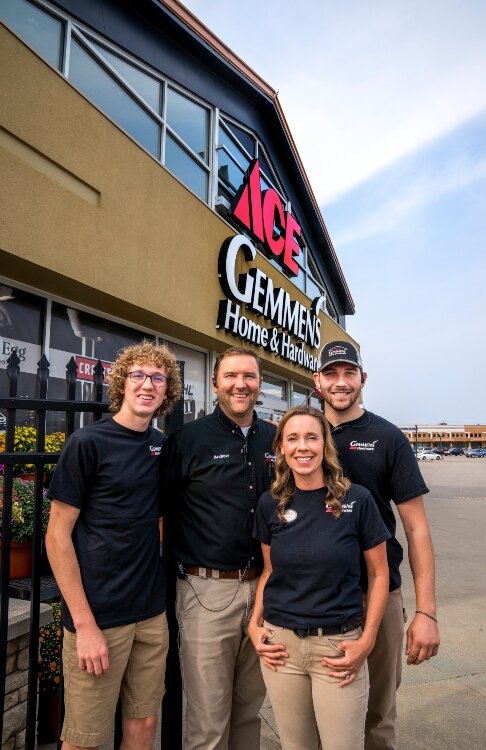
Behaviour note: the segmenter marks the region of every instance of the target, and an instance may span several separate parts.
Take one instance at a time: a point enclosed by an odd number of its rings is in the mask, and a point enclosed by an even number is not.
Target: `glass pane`
[[[324,292],[315,282],[309,275],[307,278],[307,286],[306,293],[309,298],[313,299],[324,294]]]
[[[260,167],[260,169],[264,172],[266,176],[269,180],[273,180],[273,174],[271,170],[268,162],[262,149],[260,147],[259,151],[258,156]]]
[[[20,372],[18,380],[17,395],[22,396],[36,397],[37,393],[37,368],[42,352],[43,322],[44,316],[45,300],[4,284],[0,284],[0,393],[5,397],[9,394],[9,381],[7,374],[8,358],[15,350],[20,360]],[[16,426],[34,426],[35,412],[28,410],[18,410],[16,414]],[[5,430],[6,422],[6,410],[0,410],[0,433]]]
[[[223,182],[226,187],[230,188],[233,194],[236,192],[242,183],[244,176],[244,172],[237,166],[233,160],[224,149],[218,148],[217,152],[218,168],[218,176]]]
[[[240,149],[236,143],[226,132],[221,126],[218,135],[218,146],[225,146],[228,152],[231,153],[236,161],[245,172],[247,169],[251,159]]]
[[[103,391],[103,401],[107,401],[107,383],[110,366],[115,359],[119,350],[125,346],[137,343],[144,338],[152,338],[140,332],[106,319],[53,302],[51,316],[50,347],[49,361],[50,365],[49,396],[53,398],[66,398],[66,366],[73,355],[77,365],[76,398],[85,401],[94,400],[93,369],[98,359],[102,361],[105,371]],[[64,413],[53,413],[49,415],[50,431],[64,430]],[[92,421],[92,415],[76,415],[76,426],[83,426]]]
[[[208,152],[209,114],[207,109],[199,105],[170,88],[168,88],[167,95],[167,110],[166,115],[167,123],[184,141],[189,146],[208,164]]]
[[[284,401],[286,398],[286,381],[278,379],[275,379],[269,376],[264,376],[261,388],[261,393],[262,397]]]
[[[160,127],[96,61],[80,44],[76,42],[73,37],[71,47],[69,78],[72,82],[89,96],[95,103],[126,130],[142,145],[155,156],[159,157]]]
[[[7,23],[31,46],[45,59],[56,68],[60,67],[63,26],[61,22],[25,0],[0,0],[0,17]]]
[[[307,400],[309,397],[309,390],[299,386],[294,385],[292,392],[292,406],[294,406],[306,404]]]
[[[205,415],[206,373],[206,354],[166,341],[162,341],[176,357],[178,361],[184,362],[184,423],[190,422]],[[165,429],[165,417],[159,417],[157,420],[157,426],[161,429]]]
[[[167,134],[165,156],[165,165],[186,185],[197,195],[205,201],[207,201],[207,189],[208,175],[169,134]]]
[[[92,44],[113,67],[127,82],[156,112],[160,114],[161,90],[161,84],[150,76],[135,66],[128,62],[123,60],[117,55],[90,40]]]
[[[234,124],[225,121],[225,124],[228,128],[236,137],[242,145],[248,152],[252,157],[255,153],[255,139],[248,133]]]

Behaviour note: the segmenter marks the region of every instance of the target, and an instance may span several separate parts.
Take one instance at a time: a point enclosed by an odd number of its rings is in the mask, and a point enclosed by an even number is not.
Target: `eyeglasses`
[[[160,387],[166,384],[168,380],[167,376],[162,374],[158,373],[151,375],[145,373],[141,371],[128,372],[127,375],[133,384],[140,386],[144,384],[148,377],[151,381],[152,385],[156,387]]]

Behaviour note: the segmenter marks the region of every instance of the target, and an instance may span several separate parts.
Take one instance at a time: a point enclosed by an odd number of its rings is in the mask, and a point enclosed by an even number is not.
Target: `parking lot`
[[[486,744],[486,548],[485,540],[486,520],[486,460],[449,456],[442,461],[420,462],[420,468],[431,491],[425,499],[435,546],[437,574],[438,614],[442,642],[439,653],[434,659],[420,666],[407,666],[404,659],[403,682],[398,694],[398,737],[400,750],[483,750]],[[270,707],[265,705],[261,715],[265,721],[261,748],[267,750],[280,748]],[[404,601],[407,611],[413,613],[415,608],[410,570],[406,562],[402,565]],[[399,537],[406,550],[402,532]]]

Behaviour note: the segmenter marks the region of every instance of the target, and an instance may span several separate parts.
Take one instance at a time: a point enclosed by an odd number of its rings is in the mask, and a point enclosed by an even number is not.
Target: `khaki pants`
[[[389,594],[388,604],[377,635],[375,646],[368,658],[368,662],[370,678],[370,693],[368,711],[366,723],[365,746],[366,750],[397,750],[397,745],[395,729],[396,719],[396,692],[401,683],[402,663],[402,655],[404,631],[404,614],[401,590],[397,589]]]
[[[76,646],[76,634],[64,629],[63,658],[65,701],[65,715],[61,739],[73,744],[84,747],[100,746],[111,734],[118,696],[121,695],[123,718],[143,718],[156,715],[164,693],[166,658],[169,644],[167,620],[165,612],[147,620],[103,630],[109,649],[109,670],[98,677],[79,668]]]
[[[265,696],[265,688],[262,678],[258,658],[247,633],[247,627],[253,606],[258,578],[248,582],[188,576],[186,580],[177,580],[176,612],[179,624],[180,656],[183,685],[187,700],[185,750],[260,750],[260,723],[259,712]]]
[[[340,641],[358,639],[362,632],[360,628],[342,635],[297,637],[291,630],[264,623],[272,634],[268,640],[269,643],[281,643],[285,645],[289,655],[284,666],[278,666],[276,673],[262,664],[262,672],[277,724],[282,750],[316,750],[320,738],[323,750],[362,750],[364,741],[364,730],[369,686],[366,662],[352,683],[344,687],[339,686],[341,680],[328,676],[329,668],[321,664],[322,658],[344,654],[339,648]]]

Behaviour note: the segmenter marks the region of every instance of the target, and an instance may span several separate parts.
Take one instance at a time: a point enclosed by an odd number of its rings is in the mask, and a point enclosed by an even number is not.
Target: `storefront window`
[[[35,397],[37,393],[37,370],[42,351],[43,322],[45,311],[45,300],[4,284],[0,284],[0,392],[6,396],[9,392],[9,379],[7,375],[8,358],[15,350],[20,360],[20,371],[17,392],[19,396],[26,396]],[[34,422],[34,414],[29,411],[20,410],[16,412],[17,426],[32,426]],[[0,411],[0,431],[5,430],[6,416],[5,411]]]
[[[83,91],[104,111],[116,121],[153,155],[158,157],[160,150],[160,126],[122,87],[87,51],[80,43],[73,38],[71,42],[69,78],[79,89]]]
[[[115,359],[120,349],[126,346],[137,343],[144,338],[151,338],[142,333],[111,321],[53,302],[52,304],[49,359],[50,363],[49,396],[53,398],[66,398],[66,366],[73,356],[77,366],[76,399],[87,401],[94,400],[93,368],[99,358],[106,370],[104,374],[103,400],[107,401],[107,384],[110,366]],[[49,431],[64,430],[64,414],[52,412],[49,416]],[[80,414],[77,418],[76,426],[83,426],[92,421],[92,415]]]
[[[316,396],[313,387],[306,388],[306,387],[294,384],[292,388],[292,406],[308,405],[321,411],[322,411],[322,401]]]
[[[286,380],[272,377],[264,373],[261,387],[261,391],[259,401],[257,405],[257,413],[262,418],[278,422],[283,415],[287,410],[289,406],[287,394],[288,384]]]
[[[205,415],[206,387],[206,354],[169,342],[162,342],[169,348],[180,362],[184,362],[184,423],[193,421]],[[164,429],[164,420],[159,418],[158,425],[160,429]]]
[[[302,405],[308,403],[309,393],[309,389],[294,385],[292,389],[292,407]]]
[[[41,10],[25,0],[0,0],[0,17],[7,23],[33,48],[54,67],[59,68],[61,57],[63,30],[63,24],[48,13]]]

